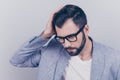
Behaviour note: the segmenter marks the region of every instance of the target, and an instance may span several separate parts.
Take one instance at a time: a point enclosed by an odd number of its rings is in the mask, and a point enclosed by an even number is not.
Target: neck
[[[92,45],[93,47],[92,42],[89,38],[85,40],[87,41],[86,42],[85,46],[82,51],[81,51],[79,56],[81,60],[86,61],[91,59],[92,57]]]

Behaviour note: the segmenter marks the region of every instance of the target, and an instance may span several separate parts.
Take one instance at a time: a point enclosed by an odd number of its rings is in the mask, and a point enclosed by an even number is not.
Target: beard
[[[83,31],[82,30],[83,35],[81,44],[80,44],[79,48],[71,47],[65,48],[67,52],[68,52],[70,56],[76,56],[80,54],[80,53],[83,49],[85,45],[86,41],[85,35]]]

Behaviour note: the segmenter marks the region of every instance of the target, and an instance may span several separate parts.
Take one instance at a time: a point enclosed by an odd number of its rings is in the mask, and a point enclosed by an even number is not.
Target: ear
[[[89,26],[87,25],[85,25],[84,30],[85,35],[88,36],[89,32]]]

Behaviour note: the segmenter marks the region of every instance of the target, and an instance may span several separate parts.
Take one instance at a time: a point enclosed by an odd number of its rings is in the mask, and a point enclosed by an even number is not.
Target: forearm
[[[50,39],[43,39],[39,36],[38,36],[36,37],[35,37],[32,39],[28,41],[18,50],[17,51],[13,57],[12,57],[10,61],[14,66],[27,67],[34,67],[38,65],[40,59],[40,55],[41,55],[40,51],[45,43]]]

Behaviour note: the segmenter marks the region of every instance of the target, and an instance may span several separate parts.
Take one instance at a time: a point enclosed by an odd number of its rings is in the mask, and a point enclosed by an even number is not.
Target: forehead
[[[79,27],[75,24],[74,23],[72,20],[73,19],[68,19],[61,28],[60,28],[56,26],[56,31],[58,36],[65,36],[76,33],[79,29]]]

